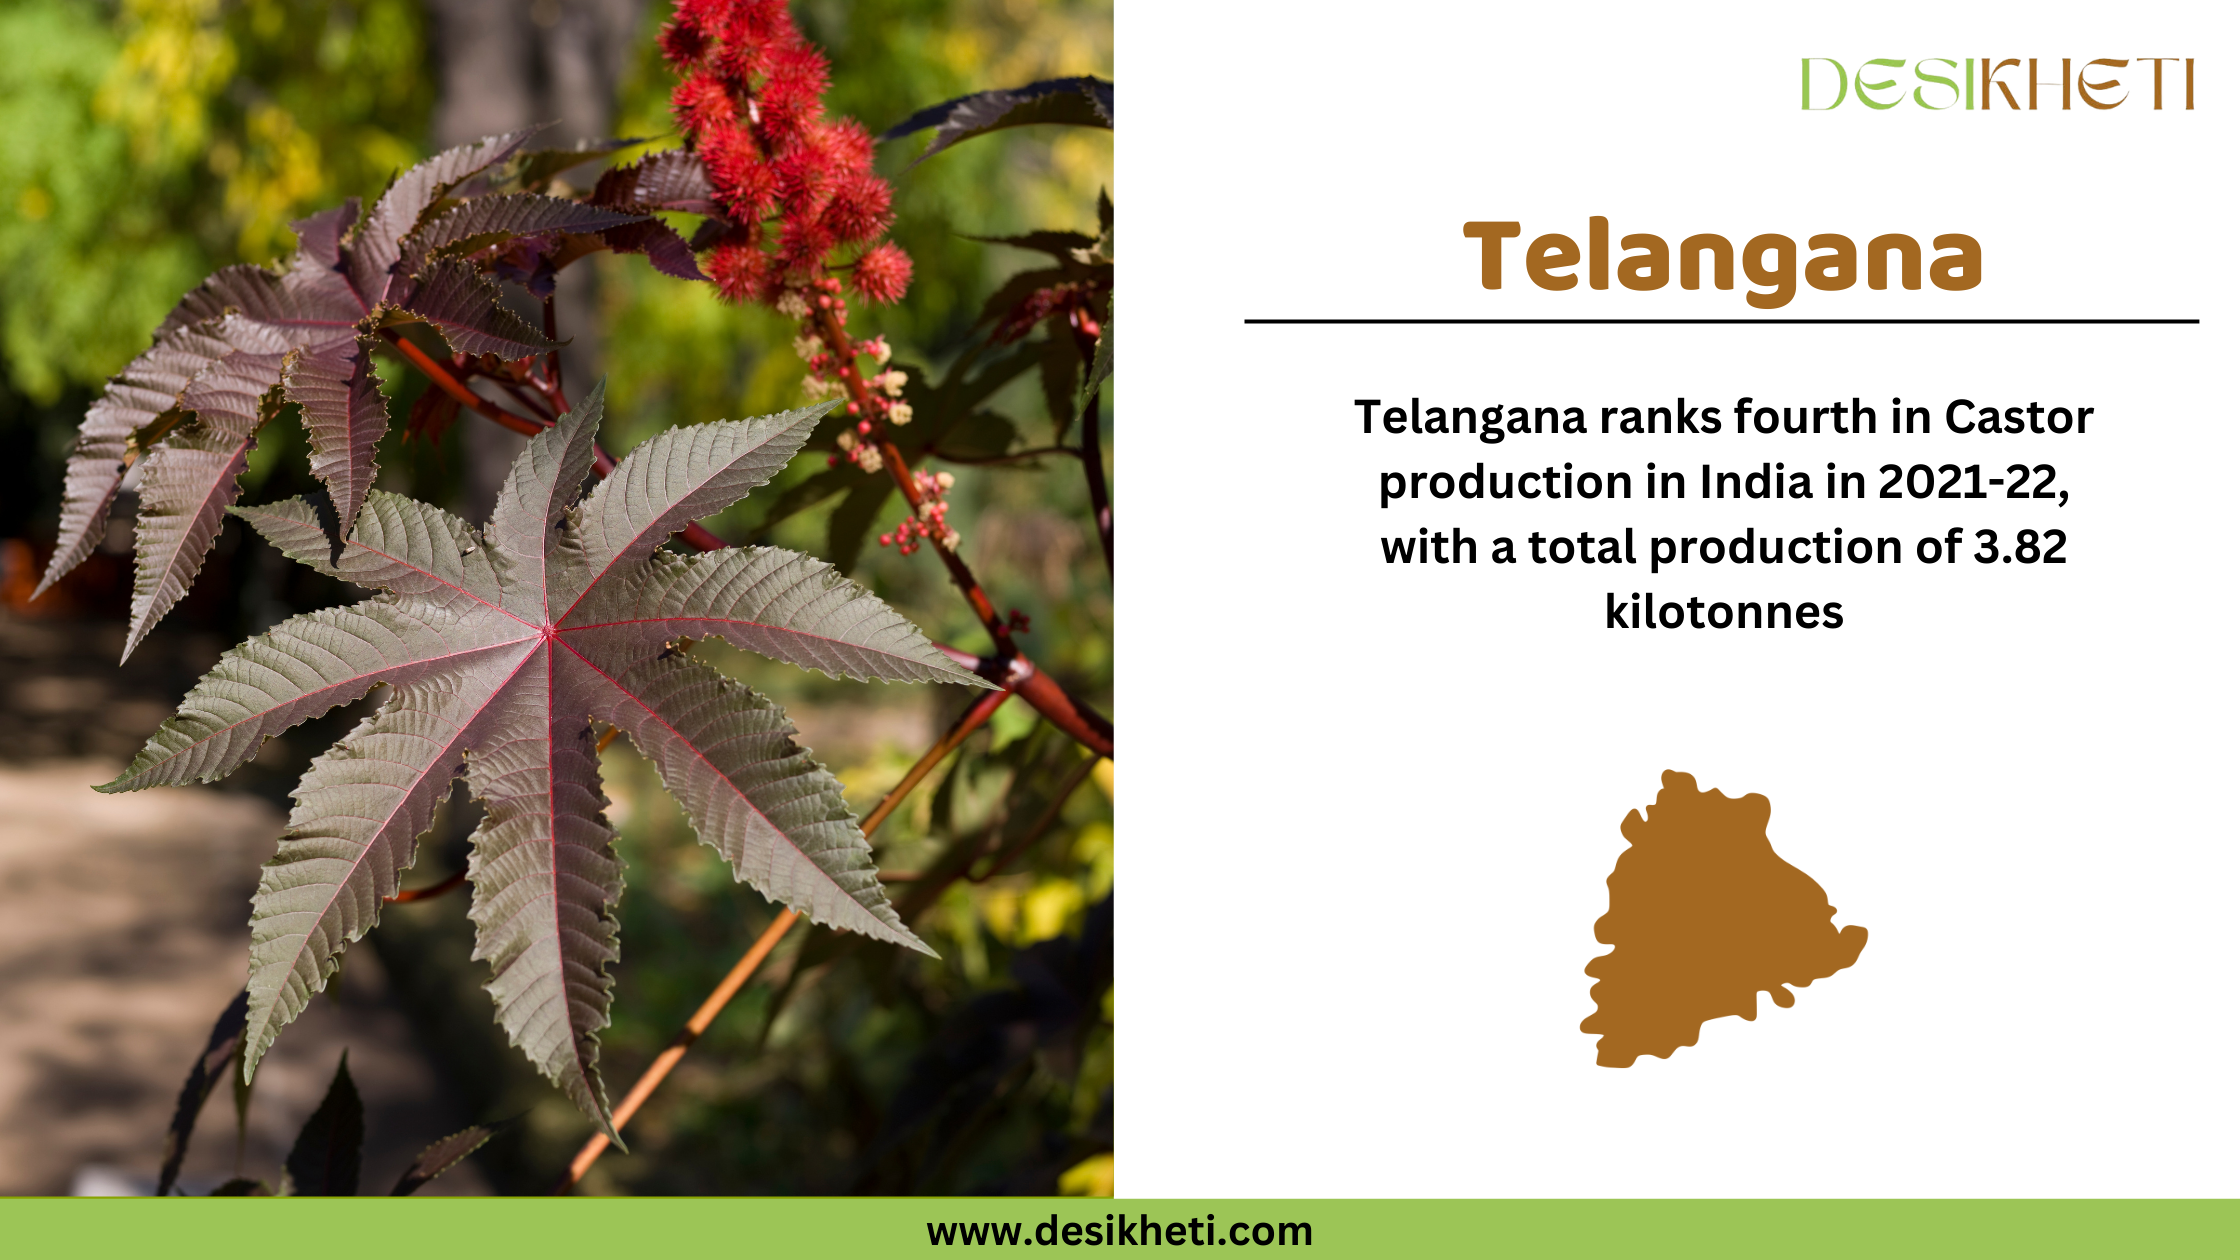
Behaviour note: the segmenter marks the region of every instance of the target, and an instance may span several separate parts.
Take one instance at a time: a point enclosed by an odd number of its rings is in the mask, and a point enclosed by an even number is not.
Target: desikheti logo
[[[2195,64],[2193,57],[2059,59],[2060,73],[2049,79],[2053,58],[1903,59],[1874,58],[1848,65],[1834,58],[1802,57],[1802,109],[1822,112],[1853,103],[1877,111],[1907,105],[1930,110],[2028,110],[2053,109],[2056,94],[2062,111],[2080,103],[2090,109],[2194,110]]]

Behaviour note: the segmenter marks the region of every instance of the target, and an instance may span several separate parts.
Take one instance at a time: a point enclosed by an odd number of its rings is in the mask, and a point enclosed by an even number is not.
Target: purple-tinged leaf
[[[383,592],[356,605],[298,616],[226,655],[107,791],[212,778],[241,765],[268,736],[387,682],[395,688],[386,705],[315,762],[255,900],[244,1075],[333,973],[343,950],[372,925],[452,781],[463,775],[486,808],[469,866],[478,957],[492,963],[490,990],[509,1038],[611,1136],[613,1128],[597,1070],[597,1032],[608,1020],[621,876],[598,782],[599,726],[624,728],[659,764],[705,839],[734,863],[736,875],[816,920],[923,949],[889,907],[836,780],[791,740],[792,728],[776,707],[663,646],[682,633],[725,634],[789,660],[856,675],[984,683],[952,666],[882,602],[805,556],[765,550],[687,560],[654,550],[668,531],[765,481],[797,447],[815,412],[703,427],[644,444],[597,499],[579,504],[604,403],[601,387],[517,458],[486,531],[392,494],[370,493],[346,541],[335,549],[318,504],[301,500],[238,511],[285,553],[319,570]],[[547,594],[593,589],[604,621],[557,620]]]
[[[170,329],[110,381],[82,423],[76,445],[66,464],[61,515],[56,548],[33,598],[37,598],[92,553],[105,531],[110,508],[127,468],[126,456],[133,436],[179,405],[179,394],[212,363],[233,352],[231,345],[211,332],[216,322]]]
[[[201,1055],[197,1059],[182,1088],[165,1138],[163,1155],[155,1195],[166,1198],[174,1188],[200,1113],[216,1084],[240,1052],[247,1009],[247,992],[243,992],[230,1001],[215,1023]]]
[[[379,683],[403,686],[440,673],[478,667],[488,658],[519,654],[519,644],[535,640],[535,630],[485,607],[466,609],[425,601],[382,598],[346,608],[324,609],[296,616],[228,651],[116,779],[96,790],[117,793],[156,785],[210,782],[229,773],[255,755],[264,741],[299,723],[361,698]]]
[[[704,166],[697,155],[685,149],[671,149],[649,155],[636,163],[612,170],[603,175],[588,200],[595,204],[633,210],[662,209],[709,215],[720,213]]]
[[[548,582],[571,588],[570,576],[581,572],[583,551],[581,540],[565,527],[568,508],[577,501],[595,460],[597,432],[603,417],[604,380],[551,428],[532,438],[502,487],[484,537],[499,552],[506,607],[513,614],[542,625],[557,620],[558,608],[548,608]]]
[[[608,229],[600,235],[616,253],[642,253],[657,271],[677,279],[705,281],[709,278],[700,271],[692,247],[667,224],[657,219],[649,219]]]
[[[1114,125],[1114,84],[1091,76],[1038,81],[1019,88],[980,92],[926,108],[881,134],[879,139],[886,142],[928,127],[936,128],[932,144],[912,163],[913,167],[955,143],[1000,129],[1033,124],[1049,123],[1112,129]]]
[[[486,1144],[501,1125],[476,1125],[441,1139],[425,1148],[401,1177],[390,1193],[394,1196],[409,1196],[453,1167]]]
[[[405,497],[377,490],[370,494],[353,532],[337,556],[315,507],[301,498],[275,504],[232,509],[285,555],[320,572],[374,590],[424,598],[435,604],[464,611],[479,609],[506,616],[495,594],[500,586],[492,555],[465,521],[445,511]]]
[[[489,728],[467,761],[467,779],[485,810],[468,867],[474,893],[469,915],[478,928],[474,958],[491,962],[493,977],[488,987],[509,1037],[613,1141],[619,1141],[597,1069],[597,1030],[607,1024],[612,982],[605,969],[619,957],[617,922],[610,908],[622,893],[622,872],[604,815],[592,714],[601,680],[574,655],[541,643],[488,716]]]
[[[298,237],[299,251],[303,258],[319,266],[333,268],[341,266],[341,244],[346,233],[354,226],[359,214],[360,200],[355,196],[346,198],[337,206],[292,222],[291,227]]]
[[[1077,232],[1057,230],[1037,230],[1009,237],[988,237],[967,235],[963,238],[981,243],[1005,245],[1048,255],[1061,264],[1077,260],[1076,251],[1095,248],[1098,238]]]
[[[493,353],[510,360],[554,349],[558,345],[502,305],[499,289],[471,265],[447,258],[433,261],[415,282],[401,306],[435,326],[454,351],[474,355]]]
[[[508,179],[528,191],[542,191],[556,177],[578,166],[620,150],[646,144],[650,140],[642,138],[610,138],[580,141],[576,146],[564,149],[542,149],[518,153],[506,172]]]
[[[395,895],[435,812],[464,770],[464,752],[475,722],[530,653],[527,642],[481,652],[470,660],[403,686],[344,740],[315,760],[293,793],[295,804],[276,853],[265,865],[252,906],[250,974],[244,1073],[252,1073],[281,1029],[296,1018],[335,973],[345,948],[376,925],[384,900]]]
[[[281,353],[236,353],[210,366],[182,393],[180,406],[195,413],[196,419],[173,430],[148,456],[146,472],[140,482],[134,590],[124,656],[128,658],[157,622],[182,596],[200,570],[228,508],[239,495],[238,479],[261,422],[259,398],[278,380],[285,359]]]
[[[353,1196],[357,1190],[364,1137],[364,1109],[347,1068],[347,1050],[343,1052],[328,1093],[305,1123],[284,1164],[291,1193],[306,1196]]]
[[[388,427],[387,401],[379,390],[372,363],[372,337],[335,340],[305,349],[294,358],[284,378],[286,396],[301,407],[311,445],[310,470],[325,486],[338,513],[341,536],[347,536],[378,471],[375,449]]]
[[[471,199],[433,218],[403,242],[401,270],[419,275],[428,259],[439,254],[470,252],[517,237],[559,232],[591,233],[639,221],[643,216],[636,213],[531,193],[515,193]]]
[[[512,156],[537,129],[532,127],[450,149],[406,171],[381,195],[350,243],[348,265],[351,284],[369,308],[394,298],[410,281],[399,269],[402,241],[415,230],[426,210],[454,186]]]
[[[695,425],[664,431],[634,449],[585,499],[578,524],[585,551],[582,585],[552,588],[554,618],[564,623],[579,596],[618,569],[633,569],[679,530],[744,498],[784,469],[814,431],[817,421],[839,405],[835,401],[752,420]]]
[[[933,954],[903,923],[887,901],[868,842],[845,804],[838,781],[791,739],[796,730],[778,706],[703,664],[677,654],[647,660],[605,681],[611,691],[600,706],[656,766],[703,841],[723,855],[739,880],[820,924],[859,933]]]
[[[736,646],[797,666],[857,680],[924,681],[983,687],[989,685],[953,663],[889,606],[819,559],[779,548],[742,547],[688,557],[658,551],[625,578],[604,583],[579,603],[564,628],[568,639],[602,661],[629,662],[655,654],[677,639],[719,637]]]
[[[300,256],[289,272],[277,274],[252,266],[231,266],[214,273],[182,302],[180,310],[191,308],[198,314],[197,323],[228,315],[269,328],[284,345],[299,346],[352,335],[366,311],[338,274]]]
[[[732,236],[739,226],[718,215],[711,215],[703,220],[695,230],[688,244],[696,254],[714,248]]]

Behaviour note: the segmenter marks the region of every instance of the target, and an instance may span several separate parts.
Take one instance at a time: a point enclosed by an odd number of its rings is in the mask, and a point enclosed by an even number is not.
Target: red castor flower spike
[[[752,232],[727,239],[709,265],[728,299],[777,303],[789,292],[823,287],[828,256],[839,245],[874,245],[856,264],[855,286],[864,296],[883,303],[900,299],[912,274],[908,257],[893,244],[875,243],[891,224],[892,190],[872,170],[873,138],[854,119],[826,119],[822,99],[831,79],[827,57],[801,35],[784,0],[680,0],[659,41],[664,55],[683,79],[672,94],[672,109],[682,132],[708,168],[712,188],[728,219]]]

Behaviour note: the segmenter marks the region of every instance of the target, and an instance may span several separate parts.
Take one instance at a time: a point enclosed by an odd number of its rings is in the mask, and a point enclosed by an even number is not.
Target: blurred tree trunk
[[[432,48],[440,83],[433,128],[438,149],[535,123],[554,123],[533,143],[553,148],[609,135],[619,82],[628,65],[645,0],[427,0],[432,19]],[[589,265],[577,265],[561,275],[557,297],[560,334],[571,342],[562,355],[564,381],[571,400],[579,397],[603,371],[595,278]],[[469,463],[460,511],[473,521],[485,519],[508,467],[525,439],[470,416],[465,432]]]

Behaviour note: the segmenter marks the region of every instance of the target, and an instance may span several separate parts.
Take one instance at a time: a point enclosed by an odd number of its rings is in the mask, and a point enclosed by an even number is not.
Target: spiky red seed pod
[[[844,170],[868,172],[872,165],[874,142],[867,130],[854,118],[842,118],[824,126],[820,131],[821,147],[829,153],[837,166]]]
[[[764,216],[776,205],[778,198],[778,185],[775,173],[768,164],[757,162],[742,172],[736,183],[732,208],[740,217],[758,219]]]
[[[679,0],[676,6],[672,25],[692,31],[704,42],[717,36],[722,30],[728,18],[733,0]]]
[[[747,88],[770,73],[772,43],[768,36],[757,32],[748,15],[736,10],[725,21],[721,46],[711,59],[728,78],[742,88]]]
[[[758,41],[782,40],[798,36],[785,0],[738,0],[734,7],[744,35]]]
[[[804,136],[822,117],[821,102],[812,99],[805,101],[783,102],[761,101],[759,130],[774,151],[782,151],[799,144]]]
[[[706,32],[694,26],[685,25],[680,21],[671,21],[663,26],[657,38],[665,60],[672,66],[681,70],[698,66],[708,51],[709,40]]]
[[[737,109],[729,91],[719,79],[703,73],[693,73],[685,77],[672,92],[671,108],[680,128],[686,135],[695,137],[715,127],[736,124]]]
[[[875,237],[888,226],[892,195],[889,186],[875,175],[856,173],[842,179],[823,217],[840,241],[851,243]]]
[[[854,288],[869,301],[885,304],[897,301],[907,289],[912,273],[912,264],[907,254],[893,242],[883,242],[865,253],[857,262],[853,272]]]
[[[797,39],[772,46],[768,53],[768,79],[763,88],[763,97],[770,101],[820,100],[829,86],[829,62],[815,46]]]
[[[731,301],[744,301],[759,297],[766,279],[768,256],[752,242],[726,240],[718,245],[709,256],[707,270],[722,296]]]
[[[770,182],[766,169],[759,177],[755,172],[764,167],[755,148],[752,135],[744,128],[725,124],[702,132],[697,141],[697,149],[718,199],[730,206],[739,201],[748,188]]]
[[[788,202],[789,217],[801,217],[805,208],[798,203],[813,197],[818,199],[817,212],[829,198],[838,176],[819,150],[804,146],[788,149],[772,162],[781,196]]]
[[[822,259],[838,242],[831,228],[820,218],[811,217],[802,212],[810,202],[822,202],[824,198],[796,198],[789,200],[784,207],[779,243],[780,253],[806,259],[813,265]]]

